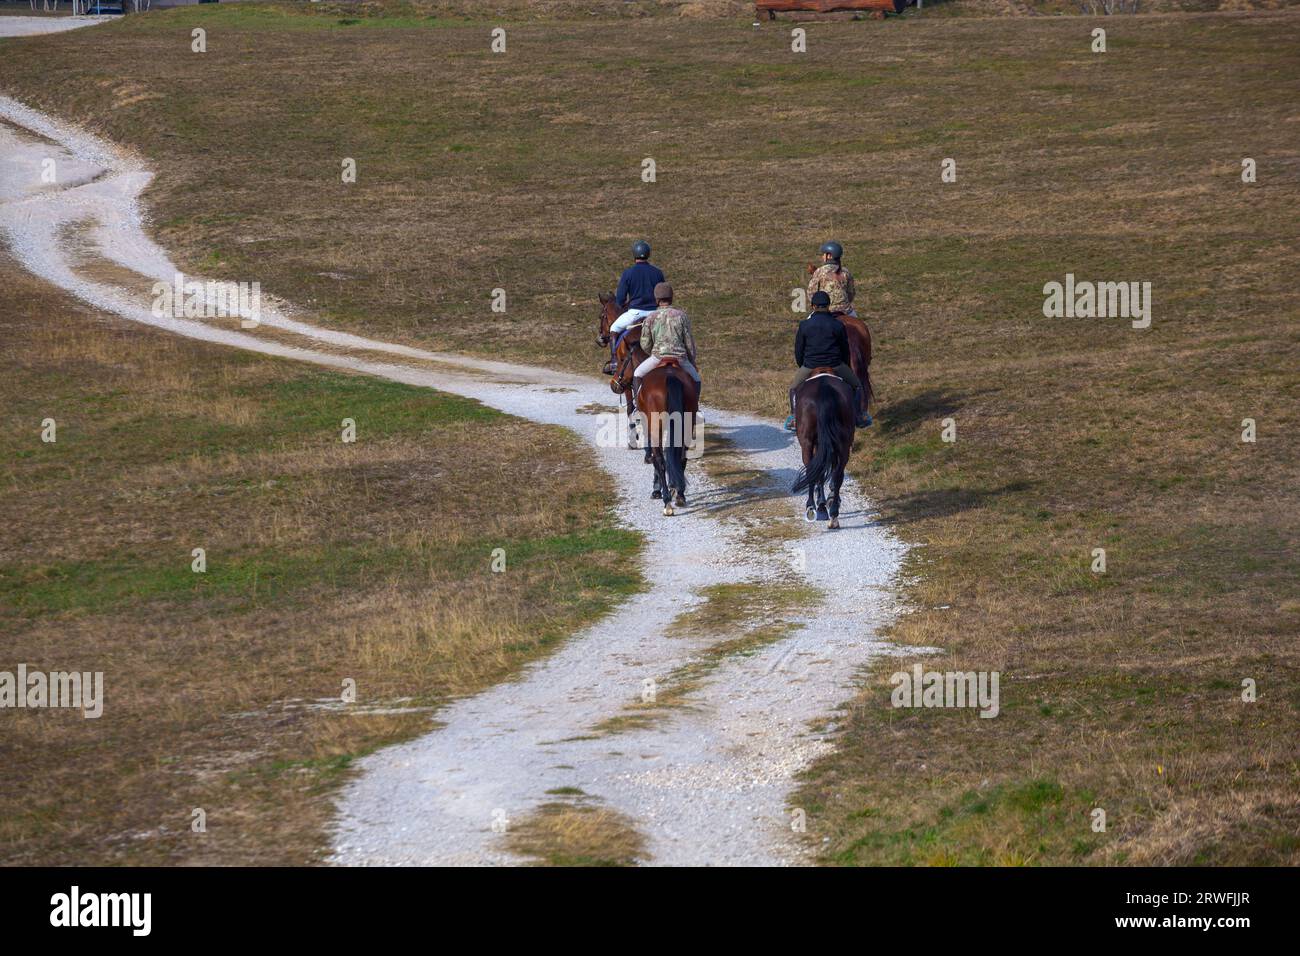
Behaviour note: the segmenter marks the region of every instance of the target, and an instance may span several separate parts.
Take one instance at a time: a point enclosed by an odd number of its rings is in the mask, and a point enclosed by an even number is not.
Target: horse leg
[[[816,521],[816,510],[814,506],[814,497],[815,491],[811,484],[808,488],[805,506],[805,519],[810,522]],[[811,442],[801,446],[803,465],[806,471],[813,456],[813,447]]]
[[[671,517],[674,513],[671,490],[668,486],[663,448],[657,445],[653,452],[653,462],[655,473],[655,481],[657,493],[654,497],[662,497],[663,503],[663,514]]]
[[[841,501],[841,487],[847,462],[837,462],[832,475],[831,483],[830,514],[829,529],[836,529],[840,528],[839,516]]]
[[[672,429],[673,433],[673,454],[680,457],[682,486],[673,489],[674,493],[674,504],[678,507],[685,507],[687,503],[684,493],[685,483],[685,470],[688,463],[686,451],[692,441],[687,432],[686,423],[687,419],[683,418],[680,423],[674,425]]]
[[[626,413],[628,425],[628,431],[627,448],[632,449],[637,448],[639,444],[637,432],[637,424],[634,415],[634,407],[632,391],[630,387],[625,394],[625,399]]]
[[[820,482],[817,486],[816,490],[817,494],[816,520],[821,521],[825,521],[829,519],[829,515],[827,511],[827,507],[825,489],[825,482]]]
[[[665,477],[665,470],[662,464],[662,451],[651,442],[648,436],[645,451],[645,462],[651,464],[654,477],[651,498],[655,500],[663,499],[667,500]]]

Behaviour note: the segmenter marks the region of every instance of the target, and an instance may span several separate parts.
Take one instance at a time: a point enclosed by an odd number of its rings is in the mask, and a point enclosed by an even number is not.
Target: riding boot
[[[856,423],[856,428],[863,428],[871,426],[873,422],[869,412],[863,410],[863,388],[860,386],[854,390],[854,404]]]
[[[796,401],[795,388],[789,388],[789,402],[791,413],[787,418],[784,425],[786,430],[795,430],[795,419]]]

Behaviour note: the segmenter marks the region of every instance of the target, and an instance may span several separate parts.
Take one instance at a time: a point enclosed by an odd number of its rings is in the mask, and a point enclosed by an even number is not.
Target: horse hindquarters
[[[791,490],[795,493],[806,488],[808,492],[808,520],[830,520],[830,528],[838,528],[839,491],[852,442],[851,400],[846,393],[847,386],[839,382],[834,385],[824,379],[817,381],[812,396],[802,395],[801,408],[810,396],[813,400],[813,421],[804,416],[799,423],[798,436],[803,452],[805,465]],[[828,480],[832,483],[830,509],[828,514],[824,485]],[[817,503],[814,509],[814,491]]]
[[[683,383],[677,375],[670,374],[666,383],[668,419],[664,425],[665,445],[663,452],[669,488],[664,491],[667,501],[669,489],[676,493],[677,504],[684,505],[686,450],[688,426]]]

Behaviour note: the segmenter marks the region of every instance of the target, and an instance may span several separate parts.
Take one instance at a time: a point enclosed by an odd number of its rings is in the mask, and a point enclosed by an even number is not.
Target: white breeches
[[[654,310],[629,309],[622,314],[610,327],[610,334],[617,335],[624,331],[635,322],[650,314]]]

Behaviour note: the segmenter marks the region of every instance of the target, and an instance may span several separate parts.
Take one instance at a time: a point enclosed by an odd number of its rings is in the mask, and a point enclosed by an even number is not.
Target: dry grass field
[[[288,5],[184,8],[68,35],[0,44],[0,89],[140,151],[159,171],[148,197],[156,235],[187,269],[251,281],[310,310],[319,323],[416,344],[595,372],[595,294],[613,285],[631,239],[648,236],[694,322],[709,403],[778,416],[791,368],[791,293],[821,240],[840,238],[877,344],[878,427],[860,437],[852,468],[898,533],[914,545],[907,569],[907,610],[888,633],[899,644],[942,648],[927,667],[1001,672],[1002,715],[891,709],[887,677],[913,660],[892,658],[864,678],[834,753],[815,766],[794,798],[826,863],[1300,863],[1300,790],[1295,745],[1300,705],[1300,508],[1296,207],[1300,192],[1300,16],[1290,10],[1130,17],[908,18],[807,25],[809,53],[791,53],[789,25],[671,17],[507,22],[507,53],[489,52],[491,23],[424,17],[424,7]],[[1140,331],[1123,319],[1045,319],[1042,286],[1069,273],[1083,279],[1152,282],[1153,323]],[[250,548],[314,537],[291,495],[271,519],[242,528]],[[131,511],[140,528],[171,528],[182,559],[192,537],[160,503]],[[406,540],[410,508],[389,505],[387,534]],[[277,600],[252,611],[290,625],[294,612]],[[368,460],[399,483],[411,460]],[[468,543],[491,517],[463,513]],[[207,29],[207,53],[190,52],[190,29]],[[1090,31],[1105,26],[1108,52],[1090,52]],[[496,287],[508,292],[506,315],[488,308]],[[357,160],[357,183],[340,182],[343,159]],[[956,160],[957,182],[940,181],[942,159]],[[1242,158],[1257,161],[1258,181],[1242,182]],[[1106,573],[1091,572],[1093,549],[1106,549]],[[1242,680],[1257,681],[1259,700],[1242,702]],[[1107,811],[1105,834],[1088,826],[1096,807]],[[1242,420],[1256,421],[1257,442],[1242,442]],[[656,182],[641,180],[644,158],[656,161]],[[954,444],[939,437],[946,418],[956,423]],[[292,467],[321,466],[318,449]]]
[[[46,671],[74,668],[105,673],[104,715],[88,720],[75,711],[5,710],[0,791],[0,863],[301,863],[318,859],[333,790],[356,755],[427,728],[436,705],[500,680],[637,587],[637,535],[614,527],[589,457],[563,429],[531,428],[527,456],[515,440],[521,423],[471,402],[410,387],[250,356],[105,319],[0,259],[0,325],[4,342],[1,523],[0,616],[7,661]],[[346,416],[358,422],[357,442],[343,444],[338,423]],[[491,550],[506,549],[506,571],[491,573]],[[193,808],[205,809],[207,833],[191,831]],[[194,547],[206,549],[206,573],[191,570]],[[54,418],[56,442],[41,442],[41,422]],[[347,679],[356,682],[356,704],[340,700]]]

